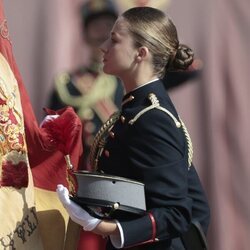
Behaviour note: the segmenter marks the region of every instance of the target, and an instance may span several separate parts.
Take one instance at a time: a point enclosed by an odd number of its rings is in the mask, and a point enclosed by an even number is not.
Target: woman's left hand
[[[69,196],[69,192],[67,188],[60,184],[57,187],[56,191],[59,198],[61,202],[67,211],[71,219],[78,224],[82,226],[85,231],[91,231],[95,229],[97,225],[101,222],[101,220],[93,217],[86,211],[74,202],[70,200]]]

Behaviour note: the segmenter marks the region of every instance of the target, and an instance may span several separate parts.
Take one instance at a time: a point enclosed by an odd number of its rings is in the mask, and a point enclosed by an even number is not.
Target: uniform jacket
[[[126,218],[119,219],[124,233],[125,242],[124,247],[131,247],[136,245],[136,249],[159,249],[163,250],[168,249],[184,249],[181,247],[175,247],[173,242],[179,239],[180,235],[188,229],[192,220],[198,220],[206,233],[209,221],[209,211],[208,204],[197,174],[193,165],[188,166],[188,151],[187,140],[182,128],[177,126],[179,118],[175,108],[165,90],[161,80],[157,80],[132,91],[124,96],[120,119],[116,121],[109,134],[102,154],[99,159],[98,169],[104,171],[104,173],[124,177],[145,183],[145,191],[147,211],[153,216],[156,226],[155,233],[152,224],[149,214],[136,219]],[[153,93],[159,102],[160,106],[169,111],[170,114],[156,108],[146,109],[152,104],[148,96]],[[114,249],[109,243],[106,249]]]

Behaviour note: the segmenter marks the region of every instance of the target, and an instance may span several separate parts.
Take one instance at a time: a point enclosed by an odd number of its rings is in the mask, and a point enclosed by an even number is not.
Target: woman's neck
[[[125,79],[121,79],[123,82],[126,92],[127,93],[128,93],[137,88],[141,86],[151,82],[155,80],[159,79],[158,76],[154,75],[155,76],[148,77],[134,78],[128,79],[130,78]]]
[[[131,67],[129,71],[124,73],[120,78],[122,81],[124,85],[126,92],[127,93],[139,87],[144,84],[152,81],[158,79],[158,76],[155,74],[151,61],[147,60],[144,60],[139,63],[135,63],[134,67]]]

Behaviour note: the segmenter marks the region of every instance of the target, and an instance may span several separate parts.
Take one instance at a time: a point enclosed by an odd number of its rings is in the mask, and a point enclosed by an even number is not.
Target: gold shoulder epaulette
[[[150,93],[148,97],[151,103],[151,105],[142,110],[132,119],[129,122],[130,125],[133,125],[136,121],[141,116],[148,111],[153,109],[157,109],[162,111],[172,118],[177,128],[182,128],[183,131],[186,138],[188,150],[188,171],[190,168],[192,163],[193,155],[193,148],[191,139],[187,129],[183,121],[179,118],[179,120],[168,110],[160,105],[159,101],[155,94],[154,93]]]
[[[138,118],[148,111],[154,109],[158,109],[164,112],[170,116],[172,118],[176,125],[176,127],[180,128],[181,127],[181,123],[177,120],[171,112],[165,108],[161,106],[158,99],[154,93],[150,93],[148,97],[151,103],[151,105],[140,111],[134,118],[129,121],[129,124],[132,125],[135,123]]]
[[[192,163],[193,157],[193,147],[191,138],[187,129],[183,121],[180,118],[182,128],[185,135],[188,148],[188,171],[190,168]]]

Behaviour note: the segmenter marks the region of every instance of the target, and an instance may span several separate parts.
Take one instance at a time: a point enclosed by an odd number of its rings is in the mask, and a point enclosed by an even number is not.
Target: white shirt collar
[[[157,80],[159,80],[159,78],[156,78],[152,80],[141,85],[137,87],[132,90],[133,91],[142,87],[148,84]]]

